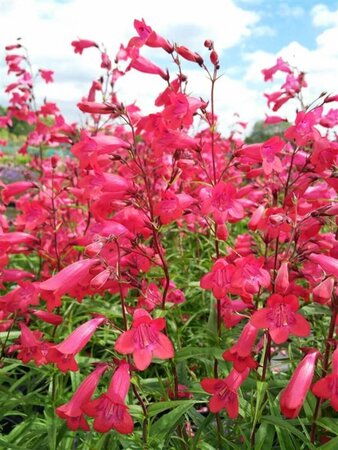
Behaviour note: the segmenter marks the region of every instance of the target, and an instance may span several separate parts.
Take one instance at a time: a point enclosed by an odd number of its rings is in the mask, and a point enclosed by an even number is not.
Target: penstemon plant
[[[273,115],[289,101],[296,109],[294,123],[289,123],[284,132],[260,143],[246,144],[238,131],[224,138],[219,131],[215,106],[220,65],[213,41],[204,41],[208,58],[159,36],[145,21],[134,20],[136,33],[111,61],[106,49],[91,40],[72,41],[74,52],[97,51],[103,74],[93,81],[88,94],[76,105],[85,115],[85,127],[67,123],[54,103],[37,104],[33,88],[37,81],[53,82],[53,72],[41,68],[35,75],[22,42],[6,47],[8,70],[17,80],[6,87],[10,97],[6,116],[0,117],[0,127],[11,127],[14,118],[27,122],[31,129],[19,152],[28,155],[29,176],[20,181],[1,183],[0,228],[0,320],[1,380],[3,392],[0,422],[2,429],[1,444],[9,448],[115,449],[264,449],[335,448],[338,444],[337,412],[338,356],[336,345],[338,256],[337,229],[337,109],[327,109],[338,100],[338,95],[323,93],[315,102],[306,106],[302,92],[307,85],[304,74],[279,57],[275,65],[262,71],[265,81],[271,81],[278,71],[286,76],[279,91],[265,94],[273,113],[265,118],[266,125],[287,122],[282,116]],[[156,112],[144,115],[136,104],[125,105],[118,97],[116,86],[132,70],[163,79],[163,89],[155,99]],[[211,81],[208,100],[189,95],[185,65],[197,65]],[[164,53],[175,71],[164,69],[142,55],[145,46]],[[10,218],[7,211],[14,206],[17,214]],[[62,149],[48,157],[48,150]]]

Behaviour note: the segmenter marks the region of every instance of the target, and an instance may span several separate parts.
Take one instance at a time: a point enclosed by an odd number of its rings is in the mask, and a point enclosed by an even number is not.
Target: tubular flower
[[[160,332],[165,328],[165,318],[152,319],[150,315],[143,309],[136,309],[134,313],[132,327],[131,329],[123,333],[117,340],[114,349],[123,354],[133,354],[133,358],[135,365],[138,370],[145,370],[150,364],[154,356],[161,359],[168,359],[174,357],[174,351],[172,343],[166,335]]]
[[[237,418],[239,406],[237,390],[248,376],[250,370],[248,368],[241,372],[237,372],[234,368],[225,379],[221,379],[207,378],[202,380],[201,383],[202,388],[207,392],[213,395],[209,403],[209,408],[212,413],[216,413],[225,408],[230,418],[233,419]]]
[[[297,367],[288,385],[282,392],[280,398],[280,409],[284,416],[291,419],[297,417],[306,397],[308,391],[310,387],[314,373],[316,361],[319,353],[316,349],[311,349],[307,355],[303,359]]]
[[[288,295],[284,297],[278,294],[272,294],[267,301],[267,307],[259,310],[254,313],[250,321],[252,325],[258,328],[268,328],[272,339],[276,344],[280,344],[284,342],[288,339],[289,333],[300,337],[308,336],[310,332],[310,325],[303,316],[295,312],[299,309],[299,303],[297,297],[293,295]]]
[[[57,415],[62,419],[67,420],[67,425],[70,430],[75,431],[79,428],[89,432],[89,427],[83,415],[82,406],[87,403],[88,403],[94,392],[98,384],[101,377],[107,368],[107,364],[99,364],[90,375],[85,378],[73,396],[70,401],[58,407],[56,410]]]
[[[114,429],[122,434],[128,434],[132,432],[134,427],[132,419],[125,404],[125,399],[128,393],[130,385],[129,365],[126,361],[121,361],[120,365],[113,376],[109,387],[107,393],[102,394],[99,398],[92,401],[82,407],[83,411],[89,416],[94,418],[94,430],[100,432],[107,432],[112,429]]]
[[[312,388],[312,392],[318,397],[324,399],[329,399],[331,405],[334,410],[338,412],[338,347],[333,353],[332,358],[332,373],[326,376],[315,383]]]
[[[74,48],[74,52],[77,53],[82,54],[83,50],[87,48],[94,47],[98,47],[97,43],[94,42],[94,41],[82,39],[80,39],[76,41],[72,41],[71,44]]]
[[[74,356],[82,350],[88,342],[96,330],[106,319],[103,317],[97,317],[84,323],[71,333],[64,341],[57,345],[50,347],[47,356],[48,362],[57,364],[58,368],[63,372],[70,370],[73,371],[78,371],[78,366],[74,358]]]
[[[312,262],[319,265],[325,271],[327,275],[332,275],[338,278],[338,259],[337,259],[333,257],[321,254],[315,254],[313,253],[309,255],[308,259]]]
[[[251,355],[252,349],[258,334],[258,329],[249,323],[247,323],[237,341],[231,348],[223,353],[223,358],[227,361],[233,362],[234,368],[236,371],[241,372],[247,368],[257,368],[257,362],[253,360]]]

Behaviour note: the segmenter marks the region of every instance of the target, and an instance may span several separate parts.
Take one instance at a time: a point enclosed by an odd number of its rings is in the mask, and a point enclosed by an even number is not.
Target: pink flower
[[[44,79],[46,83],[52,82],[54,81],[53,78],[54,72],[50,70],[47,70],[39,69],[40,74],[43,79]]]
[[[334,410],[338,412],[338,347],[333,353],[332,358],[332,373],[326,376],[315,383],[312,388],[312,392],[318,397],[324,399],[329,399],[331,405]]]
[[[94,417],[94,430],[103,433],[113,429],[122,434],[128,434],[132,432],[134,427],[132,419],[125,404],[125,400],[129,390],[130,385],[129,364],[124,361],[121,361],[120,365],[113,376],[109,387],[107,393],[103,394],[97,399],[83,405],[82,408],[85,413],[91,417]]]
[[[141,39],[142,43],[147,46],[152,47],[158,47],[162,48],[169,53],[173,53],[174,47],[167,40],[160,36],[148,26],[145,22],[143,18],[142,21],[134,20],[134,26]]]
[[[275,288],[277,292],[277,293],[284,294],[288,288],[289,286],[289,276],[288,263],[287,261],[283,261],[277,273],[275,281]]]
[[[127,71],[131,69],[132,68],[139,71],[144,73],[160,75],[165,81],[169,80],[169,74],[162,69],[158,66],[153,63],[149,60],[139,55],[139,56],[136,57],[132,59],[126,70]]]
[[[260,287],[268,288],[270,284],[270,275],[268,271],[263,268],[264,262],[264,257],[256,258],[252,255],[249,256],[236,259],[235,262],[235,269],[231,281],[232,286],[238,289],[242,288],[246,293],[250,294],[254,294],[258,292]]]
[[[338,259],[326,255],[313,253],[308,256],[309,260],[314,263],[320,265],[327,275],[332,275],[338,278]]]
[[[56,410],[57,415],[62,419],[67,420],[67,426],[70,430],[75,431],[79,428],[89,432],[89,427],[87,422],[84,417],[82,407],[89,402],[98,384],[101,377],[107,368],[107,364],[99,364],[90,375],[85,378],[73,396],[70,401],[58,407]]]
[[[312,292],[314,301],[321,304],[327,304],[331,299],[333,291],[334,285],[334,276],[333,278],[332,276],[327,278],[315,287]]]
[[[77,371],[78,367],[77,363],[73,357],[83,349],[97,329],[106,319],[103,317],[97,317],[86,322],[73,331],[64,341],[57,345],[50,347],[47,356],[48,363],[56,363],[58,368],[63,372],[70,370],[73,371]]]
[[[284,416],[291,419],[297,417],[306,397],[308,391],[310,387],[314,373],[316,361],[319,354],[318,350],[311,349],[310,351],[303,359],[297,367],[288,385],[282,392],[280,398],[280,408]]]
[[[162,224],[168,224],[173,221],[181,217],[185,209],[191,205],[195,201],[190,195],[182,193],[183,194],[175,194],[170,191],[165,191],[162,195],[161,201],[155,206],[154,211],[154,215],[159,215]]]
[[[225,183],[221,181],[212,188],[210,195],[205,191],[201,191],[202,201],[202,212],[207,213],[212,213],[216,223],[219,224],[224,224],[225,221],[236,221],[244,217],[244,209],[242,204],[238,197],[236,187],[231,183]]]
[[[132,328],[120,335],[115,344],[115,350],[123,354],[133,354],[134,363],[138,370],[145,370],[150,364],[154,356],[161,359],[168,359],[174,357],[174,350],[171,342],[167,336],[159,331],[165,329],[165,318],[152,319],[150,315],[143,309],[136,309],[133,316]]]
[[[91,268],[100,261],[96,259],[84,259],[71,264],[49,279],[39,284],[40,289],[44,291],[53,291],[55,297],[59,298],[67,292],[71,290],[84,280],[88,275]]]
[[[3,201],[6,204],[16,195],[20,194],[27,191],[27,190],[31,188],[36,187],[36,184],[30,181],[19,181],[17,182],[12,183],[5,185],[5,186],[1,193]]]
[[[295,313],[299,308],[299,303],[297,297],[293,295],[288,295],[284,297],[278,294],[272,294],[267,301],[267,307],[259,310],[254,313],[250,321],[252,325],[258,328],[268,328],[272,339],[276,344],[280,344],[284,342],[288,339],[289,334],[291,334],[302,337],[308,336],[311,330],[310,325],[302,315]]]
[[[192,51],[186,47],[184,46],[176,46],[175,49],[178,54],[184,58],[189,61],[199,63],[197,64],[202,65],[203,63],[203,58],[197,53]]]
[[[235,270],[233,265],[227,263],[226,259],[220,258],[215,263],[212,269],[212,271],[206,274],[201,278],[200,283],[201,288],[204,289],[212,290],[214,296],[218,299],[224,298],[229,291],[229,287],[231,282],[234,270]]]
[[[97,103],[92,101],[82,101],[77,104],[77,106],[82,112],[94,114],[111,114],[115,112],[116,111],[116,107],[114,105],[110,105],[101,103]]]
[[[72,41],[71,44],[74,48],[75,53],[77,53],[82,54],[83,50],[87,48],[93,47],[97,47],[98,49],[98,45],[94,41],[88,40],[80,39],[76,41]]]
[[[9,352],[19,350],[17,358],[21,360],[26,364],[31,360],[33,360],[37,366],[47,364],[46,356],[48,347],[48,343],[41,341],[42,334],[39,330],[32,331],[23,323],[21,321],[20,325],[21,331],[21,335],[18,344],[14,344],[9,348]]]
[[[247,368],[256,368],[258,364],[253,359],[251,355],[252,349],[254,345],[258,333],[258,329],[249,323],[251,322],[247,323],[237,341],[231,348],[223,353],[223,358],[227,361],[233,362],[235,371],[241,372]]]
[[[201,382],[202,388],[207,392],[213,395],[209,403],[209,408],[212,413],[216,413],[225,408],[230,418],[233,419],[237,418],[239,406],[237,390],[246,379],[251,369],[246,369],[241,372],[237,372],[234,368],[225,379],[204,378]]]

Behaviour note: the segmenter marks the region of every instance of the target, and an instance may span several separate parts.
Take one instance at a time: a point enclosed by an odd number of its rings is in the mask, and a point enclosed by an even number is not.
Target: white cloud
[[[316,5],[311,12],[315,25],[325,27],[316,37],[316,47],[313,49],[308,48],[295,41],[291,42],[276,53],[258,51],[244,55],[248,65],[244,79],[249,86],[254,85],[263,88],[263,78],[261,73],[261,69],[271,67],[275,62],[278,56],[280,56],[289,63],[306,73],[306,80],[308,84],[308,88],[303,90],[304,94],[305,103],[309,103],[313,101],[324,91],[331,93],[337,93],[338,61],[338,48],[336,44],[338,41],[338,10],[334,12],[329,11],[325,5]],[[276,74],[274,83],[265,84],[264,89],[270,92],[278,89],[286,75],[280,74]],[[291,109],[287,107],[281,109],[281,113],[285,111],[288,117],[292,118]]]
[[[338,9],[335,11],[330,11],[326,4],[317,4],[312,8],[311,12],[313,24],[318,27],[323,27],[334,26],[338,24]]]
[[[38,97],[42,98],[47,94],[48,100],[57,102],[68,114],[70,110],[70,103],[74,101],[74,112],[76,102],[87,93],[92,80],[101,74],[99,54],[95,49],[88,49],[80,56],[74,54],[71,41],[78,38],[89,39],[105,44],[109,54],[114,57],[121,42],[126,44],[131,36],[136,34],[133,25],[133,20],[142,18],[160,34],[205,55],[208,53],[202,44],[206,38],[214,39],[219,55],[226,49],[234,46],[254,33],[259,20],[258,14],[239,7],[234,0],[212,0],[194,3],[175,0],[165,3],[154,0],[125,0],[119,5],[110,0],[68,0],[63,2],[56,0],[0,0],[0,30],[0,47],[15,42],[16,38],[20,37],[29,50],[29,54],[35,69],[40,68],[55,70],[55,85],[41,83],[37,87]],[[130,72],[118,85],[121,100],[137,99],[147,111],[152,104],[154,93],[158,92],[163,81],[157,77]],[[163,58],[157,59],[163,67],[169,66],[171,58],[163,52]],[[8,82],[5,78],[5,68],[1,61],[0,77],[3,85]],[[158,55],[158,51],[142,49],[143,54]],[[7,100],[0,91],[0,104]],[[271,33],[270,29],[262,27],[261,33]],[[72,117],[78,117],[76,111]]]

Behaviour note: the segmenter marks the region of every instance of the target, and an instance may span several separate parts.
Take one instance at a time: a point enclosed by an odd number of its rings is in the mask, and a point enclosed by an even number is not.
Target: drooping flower
[[[233,419],[237,418],[239,409],[238,394],[238,389],[248,376],[250,370],[248,368],[241,372],[237,372],[234,368],[225,379],[204,378],[201,382],[202,388],[207,392],[213,395],[209,403],[209,408],[212,413],[216,413],[225,408],[230,418]]]
[[[252,325],[258,328],[268,328],[272,339],[276,344],[280,344],[284,342],[288,339],[289,334],[301,337],[309,336],[310,331],[310,325],[304,317],[296,312],[299,308],[299,301],[295,295],[291,295],[283,296],[279,294],[272,294],[267,301],[267,307],[259,310],[254,313],[250,320]]]
[[[256,368],[258,364],[254,360],[251,355],[252,349],[258,334],[258,329],[249,323],[247,323],[237,341],[231,348],[223,353],[223,357],[226,361],[230,361],[233,363],[235,371],[241,372],[247,368]]]
[[[294,372],[291,379],[286,387],[282,392],[280,398],[280,409],[284,416],[291,419],[297,417],[305,399],[313,378],[317,357],[319,356],[319,352],[314,349],[310,349],[309,353],[306,355],[297,367]]]
[[[49,343],[41,341],[42,334],[39,330],[31,331],[22,321],[20,324],[21,331],[21,335],[19,339],[19,343],[13,345],[9,348],[9,352],[18,351],[17,358],[23,361],[25,364],[33,359],[37,366],[47,364],[46,356]]]
[[[139,55],[138,56],[132,59],[126,70],[127,71],[131,69],[132,68],[141,72],[151,74],[160,75],[163,79],[167,81],[169,80],[169,76],[168,72],[166,72],[161,68],[146,58],[143,57]]]
[[[87,277],[91,268],[100,261],[97,259],[84,259],[71,264],[65,268],[49,279],[40,283],[39,288],[43,291],[52,291],[55,297],[59,298],[67,292],[71,291],[77,285]]]
[[[113,376],[109,387],[107,393],[102,394],[99,398],[92,401],[82,406],[82,410],[90,417],[94,417],[94,427],[95,431],[105,433],[112,429],[114,429],[122,434],[128,434],[132,432],[134,427],[132,419],[129,413],[128,408],[125,404],[125,400],[129,390],[130,384],[129,364],[125,361],[121,361],[119,366]]]
[[[335,411],[338,411],[338,346],[332,356],[332,373],[319,380],[314,384],[312,388],[312,392],[318,397],[324,399],[328,399],[332,407]]]
[[[77,328],[62,342],[49,348],[47,356],[48,363],[56,363],[58,368],[63,372],[70,370],[73,371],[78,371],[78,364],[73,357],[83,349],[97,329],[106,319],[103,317],[97,317],[86,322]]]
[[[314,288],[312,292],[314,301],[321,304],[327,304],[330,300],[332,296],[334,285],[334,277],[330,276],[323,281]]]
[[[89,431],[88,423],[84,417],[82,407],[89,402],[98,384],[101,377],[107,368],[107,364],[99,364],[90,375],[85,378],[71,399],[71,400],[57,408],[56,412],[59,417],[67,421],[67,425],[70,430],[75,431],[80,428],[86,431]]]
[[[140,370],[145,370],[150,364],[153,358],[168,359],[174,357],[174,351],[172,343],[166,335],[160,332],[160,331],[164,329],[166,324],[164,318],[158,318],[153,320],[149,314],[144,309],[136,309],[133,316],[132,328],[120,335],[115,344],[115,350],[123,354],[133,354],[133,358],[136,368]]]
[[[320,265],[320,267],[324,270],[327,275],[332,275],[338,278],[338,259],[337,259],[333,257],[321,254],[317,254],[313,253],[308,256],[309,260],[314,263]]]

